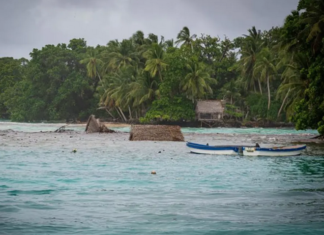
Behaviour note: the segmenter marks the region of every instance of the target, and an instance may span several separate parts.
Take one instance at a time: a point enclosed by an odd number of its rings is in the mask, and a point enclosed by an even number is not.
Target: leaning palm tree
[[[134,104],[133,102],[134,107],[140,106],[144,104],[149,104],[154,100],[158,98],[160,94],[158,88],[158,83],[156,79],[152,78],[148,72],[144,71],[140,71],[135,81],[130,84],[131,89],[130,90],[130,95],[134,100]]]
[[[182,44],[182,46],[184,46],[188,47],[192,49],[193,47],[193,43],[194,39],[198,36],[195,34],[191,35],[190,32],[189,28],[185,26],[178,34],[177,37],[176,45]]]
[[[206,95],[214,93],[213,92],[211,86],[212,84],[216,84],[216,80],[210,77],[209,71],[207,69],[202,63],[199,63],[195,61],[190,61],[186,66],[188,72],[184,79],[180,81],[180,89],[184,92],[186,93],[187,97],[193,101],[206,97]]]
[[[277,116],[279,117],[283,109],[287,103],[287,108],[289,111],[293,110],[294,106],[304,97],[304,93],[308,86],[308,81],[307,74],[302,72],[302,71],[310,66],[309,56],[304,54],[300,53],[295,55],[291,61],[287,64],[285,69],[281,76],[282,82],[279,87],[277,93],[277,98],[283,100]],[[288,112],[288,115],[292,112]]]
[[[152,77],[154,77],[158,74],[159,77],[161,82],[163,81],[162,75],[162,71],[166,69],[167,65],[164,61],[164,51],[162,45],[156,44],[158,43],[153,43],[149,49],[144,53],[144,57],[148,60],[146,62],[145,71],[151,72],[150,73]]]
[[[103,84],[104,88],[104,92],[101,97],[101,102],[106,106],[113,103],[113,106],[116,110],[119,115],[126,121],[128,120],[125,115],[123,110],[128,110],[130,115],[131,113],[130,106],[131,108],[133,100],[130,94],[131,88],[130,84],[135,81],[134,71],[132,67],[123,67],[118,71],[113,73],[108,76]]]

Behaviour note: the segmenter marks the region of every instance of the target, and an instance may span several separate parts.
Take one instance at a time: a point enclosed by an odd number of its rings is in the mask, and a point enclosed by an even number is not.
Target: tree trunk
[[[101,83],[101,80],[102,82],[101,77],[97,71],[97,75]]]
[[[115,119],[115,118],[110,111],[106,108],[105,109],[110,116],[114,119]]]
[[[245,117],[245,119],[247,119],[249,112],[248,110]]]
[[[269,77],[267,74],[267,82],[268,96],[268,111],[270,108],[271,102],[270,87],[269,81]]]
[[[283,108],[288,97],[290,92],[290,87],[283,101],[278,113],[277,117],[278,119],[280,115]]]
[[[122,110],[120,107],[117,107],[122,115],[125,121],[127,121],[127,119]]]
[[[262,92],[262,88],[261,83],[259,78],[258,80],[259,88],[261,96],[263,93]]]
[[[253,80],[254,90],[255,94],[256,93],[256,89],[255,82]]]
[[[124,120],[124,119],[117,107],[115,107],[116,110],[121,119]]]
[[[159,76],[161,83],[163,81],[161,71],[159,68]]]
[[[133,120],[131,110],[129,104],[128,106],[129,113],[129,117],[130,121],[132,118]]]

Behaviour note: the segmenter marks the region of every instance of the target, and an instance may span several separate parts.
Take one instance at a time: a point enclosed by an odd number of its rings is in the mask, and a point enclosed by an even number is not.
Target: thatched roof
[[[134,141],[184,141],[184,139],[180,126],[155,125],[132,125],[129,140]]]
[[[206,100],[202,101],[198,101],[197,104],[196,109],[196,113],[222,113],[224,112],[224,108],[223,104],[221,100]]]
[[[109,129],[103,124],[101,124],[99,119],[96,119],[94,115],[91,115],[88,119],[85,130],[88,133],[112,133],[116,131],[114,131]]]

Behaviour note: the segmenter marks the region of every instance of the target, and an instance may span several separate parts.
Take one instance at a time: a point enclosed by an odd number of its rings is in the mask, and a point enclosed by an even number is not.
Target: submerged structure
[[[180,126],[157,125],[156,125],[132,125],[129,140],[132,141],[184,141],[184,137],[181,131],[181,130]]]
[[[93,116],[92,114],[88,119],[85,130],[87,134],[88,133],[112,133],[116,132],[112,130],[107,128],[104,124],[100,123],[100,120],[95,118],[94,114]]]

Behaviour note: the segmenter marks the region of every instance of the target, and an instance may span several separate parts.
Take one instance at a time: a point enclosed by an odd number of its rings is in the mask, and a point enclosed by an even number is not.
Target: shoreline
[[[190,121],[153,121],[149,123],[145,123],[143,124],[136,120],[128,122],[117,122],[105,119],[100,120],[99,117],[100,122],[108,127],[129,127],[132,125],[176,125],[181,127],[194,128],[254,128],[293,128],[295,127],[293,123],[275,122],[267,122],[249,121],[245,122],[232,120],[226,120],[210,122]],[[12,122],[9,120],[0,120],[0,123],[7,124],[41,124],[69,126],[69,125],[74,126],[82,125],[86,125],[88,121],[80,121],[71,123],[67,123],[63,120],[53,121],[26,122]]]

